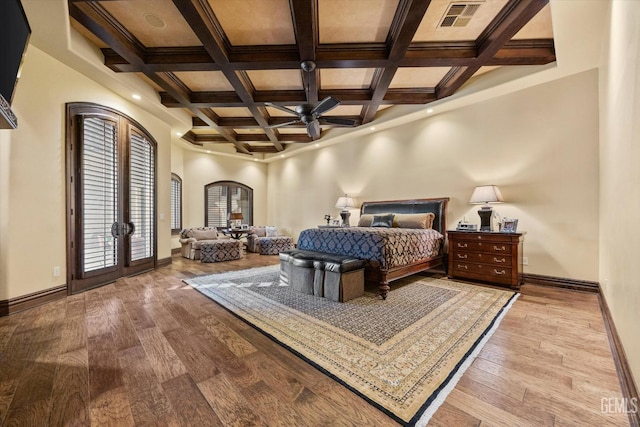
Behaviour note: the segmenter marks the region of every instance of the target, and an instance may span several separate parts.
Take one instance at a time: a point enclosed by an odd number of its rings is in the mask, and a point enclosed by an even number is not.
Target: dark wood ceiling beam
[[[284,150],[277,150],[275,147],[271,146],[250,146],[249,150],[253,153],[277,153]]]
[[[444,98],[453,94],[484,65],[488,64],[500,50],[504,48],[517,32],[528,22],[547,4],[549,0],[510,0],[484,31],[477,40],[478,57],[474,65],[459,68],[439,84],[436,88],[438,99]]]
[[[247,142],[273,142],[264,134],[237,134],[238,141]],[[281,151],[283,150],[278,150]]]
[[[293,20],[293,26],[299,52],[300,61],[316,61],[316,46],[318,46],[318,10],[317,0],[290,0],[289,4]],[[306,87],[307,103],[314,105],[319,101],[318,90],[320,86],[319,81],[319,69],[309,72],[302,72],[303,83]]]
[[[74,2],[69,4],[69,11],[70,15],[105,43],[110,46],[126,61],[134,66],[143,68],[144,64],[144,46],[140,43],[105,10],[101,5],[96,2]]]
[[[189,108],[199,117],[214,128],[218,125],[202,111],[193,107],[190,103],[190,94],[187,88],[171,73],[155,73],[144,68],[145,62],[144,54],[145,50],[141,43],[115,20],[100,4],[94,2],[70,3],[70,14],[108,45],[119,55],[131,64],[141,67],[142,72],[164,90],[183,107]],[[232,131],[225,129],[220,129],[221,136],[236,144]]]
[[[238,73],[229,66],[229,58],[227,44],[219,23],[208,2],[197,0],[173,0],[174,4],[186,20],[191,25],[194,32],[202,43],[205,49],[214,61],[221,66],[221,70],[242,101],[248,106],[253,105],[253,89],[250,85],[249,79],[244,76],[244,72]],[[255,107],[248,107],[258,122],[266,126],[267,120],[262,109]],[[267,134],[278,150],[282,150],[283,146],[279,142],[275,133],[271,129],[266,129]]]
[[[377,77],[373,86],[372,102],[363,109],[363,123],[367,123],[373,119],[381,102],[382,102],[400,63],[410,46],[413,38],[429,6],[431,0],[400,0],[396,13],[392,22],[390,31],[387,40],[387,45],[389,50],[389,54],[388,58],[390,62]]]

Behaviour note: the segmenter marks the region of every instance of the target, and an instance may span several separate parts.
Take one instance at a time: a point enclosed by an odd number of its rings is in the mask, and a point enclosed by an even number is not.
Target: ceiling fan
[[[280,124],[269,126],[269,128],[276,128],[298,123],[305,123],[308,135],[313,139],[320,137],[320,124],[322,123],[346,126],[353,126],[356,122],[351,119],[346,119],[335,117],[322,117],[323,114],[331,110],[339,105],[340,101],[330,96],[324,99],[314,106],[309,104],[303,104],[299,105],[294,109],[267,102],[266,105],[297,116],[296,119]],[[316,64],[312,61],[302,61],[301,66],[302,70],[308,73],[315,70]],[[304,88],[307,93],[307,100],[309,97],[309,88],[308,81]]]

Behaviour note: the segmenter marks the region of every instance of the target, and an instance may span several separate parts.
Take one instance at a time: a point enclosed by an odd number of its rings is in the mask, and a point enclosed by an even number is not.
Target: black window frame
[[[232,189],[240,188],[241,189],[247,191],[248,214],[243,211],[244,217],[242,221],[243,224],[253,225],[253,189],[247,185],[234,181],[224,180],[210,183],[204,186],[204,209],[205,219],[204,223],[206,227],[230,228],[230,221],[228,217],[226,218],[225,225],[214,225],[210,224],[209,211],[209,190],[215,187],[226,187],[226,210],[227,214],[232,212]]]

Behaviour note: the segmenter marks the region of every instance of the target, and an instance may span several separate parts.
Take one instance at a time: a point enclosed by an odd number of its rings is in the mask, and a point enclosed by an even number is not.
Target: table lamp
[[[335,208],[342,208],[342,211],[340,213],[342,220],[342,227],[350,227],[349,221],[350,213],[348,209],[355,207],[355,203],[353,198],[348,197],[346,193],[343,197],[339,197],[336,203]]]
[[[233,228],[240,228],[243,217],[242,213],[238,212],[234,212],[230,213],[229,218],[232,221],[231,226]]]
[[[499,188],[494,185],[485,185],[483,186],[477,186],[473,192],[469,203],[474,204],[483,204],[478,213],[480,217],[481,221],[480,231],[491,231],[491,219],[493,211],[489,204],[494,203],[502,203],[504,200]]]

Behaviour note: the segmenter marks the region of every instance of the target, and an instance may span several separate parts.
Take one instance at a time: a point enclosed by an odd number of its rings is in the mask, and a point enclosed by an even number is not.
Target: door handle
[[[133,222],[129,222],[127,223],[122,223],[121,228],[122,226],[122,235],[124,236],[128,236],[132,235],[135,231],[135,226]]]
[[[120,234],[120,228],[118,223],[116,222],[114,222],[111,227],[111,235],[115,238],[117,238]]]

